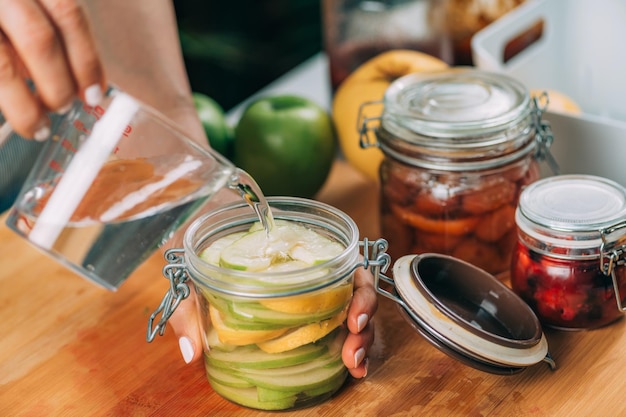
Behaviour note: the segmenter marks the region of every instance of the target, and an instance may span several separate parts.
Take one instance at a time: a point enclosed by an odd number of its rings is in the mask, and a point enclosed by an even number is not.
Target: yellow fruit
[[[217,332],[218,337],[221,342],[228,345],[242,346],[267,341],[284,334],[289,328],[285,328],[268,330],[257,330],[235,329],[230,327],[225,324],[221,316],[221,313],[214,307],[210,304],[209,308],[209,312],[212,324]]]
[[[374,101],[381,101],[388,86],[399,77],[416,72],[438,70],[447,68],[447,64],[439,59],[421,52],[409,50],[391,50],[378,55],[364,63],[342,82],[335,94],[332,105],[332,115],[336,128],[341,149],[346,159],[349,163],[372,179],[378,180],[378,168],[383,157],[382,152],[377,148],[362,149],[359,144],[358,119],[360,105]],[[368,105],[361,116],[372,117],[380,116],[382,112],[382,104]]]
[[[548,105],[547,110],[557,113],[564,113],[574,115],[580,115],[582,112],[578,104],[572,99],[565,94],[555,90],[546,90],[534,89],[530,91],[531,97],[541,98],[544,92],[548,94]]]
[[[259,303],[265,307],[272,310],[292,314],[315,314],[338,309],[349,301],[352,295],[352,285],[345,284],[330,290],[322,290],[313,294],[306,294],[281,298],[259,300]]]
[[[327,320],[298,327],[280,336],[268,341],[256,344],[259,348],[267,353],[278,353],[288,351],[296,348],[316,341],[323,337],[342,324],[347,316],[347,307],[335,316]]]

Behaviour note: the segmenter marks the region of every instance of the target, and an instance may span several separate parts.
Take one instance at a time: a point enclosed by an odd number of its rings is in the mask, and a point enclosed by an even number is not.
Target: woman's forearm
[[[104,64],[107,79],[112,83],[167,115],[182,127],[192,138],[205,145],[206,141],[202,127],[197,118],[191,98],[191,91],[181,51],[173,5],[170,0],[84,0],[84,6],[91,20],[93,29]]]

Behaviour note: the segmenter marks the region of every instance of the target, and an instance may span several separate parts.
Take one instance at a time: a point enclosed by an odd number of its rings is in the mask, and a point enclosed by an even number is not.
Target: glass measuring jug
[[[218,153],[200,147],[163,116],[115,87],[110,87],[101,103],[93,108],[77,100],[69,111],[53,126],[51,135],[23,186],[7,218],[6,225],[38,248],[81,275],[111,290],[117,289],[135,269],[155,250],[164,243],[217,191],[237,178],[235,167]]]

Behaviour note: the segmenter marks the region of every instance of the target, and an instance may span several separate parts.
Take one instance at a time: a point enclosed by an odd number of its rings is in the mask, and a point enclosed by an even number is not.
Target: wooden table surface
[[[270,416],[412,416],[626,416],[626,372],[626,337],[624,320],[605,328],[587,332],[546,331],[551,352],[559,367],[554,372],[541,363],[512,376],[497,376],[472,369],[450,358],[430,345],[403,320],[390,300],[380,296],[380,307],[376,317],[377,338],[372,352],[369,375],[363,380],[352,380],[331,400],[315,407],[287,413],[268,413],[242,408],[219,397],[208,385],[201,362],[185,366],[171,328],[151,345],[145,341],[147,320],[169,285],[160,273],[164,262],[158,253],[139,268],[117,292],[108,292],[86,281],[39,253],[5,227],[3,222],[0,234],[0,416]],[[359,223],[362,237],[379,238],[376,186],[339,160],[318,198],[348,212]]]

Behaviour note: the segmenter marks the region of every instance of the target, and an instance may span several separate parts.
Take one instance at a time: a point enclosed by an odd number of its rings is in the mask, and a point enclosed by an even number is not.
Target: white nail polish
[[[86,87],[84,94],[86,104],[90,106],[94,106],[100,103],[103,97],[102,91],[100,86],[96,84]]]
[[[365,357],[365,349],[361,347],[355,352],[354,357],[354,368],[357,368],[363,360]]]
[[[193,358],[194,354],[194,348],[191,340],[187,337],[184,336],[179,338],[179,347],[182,354],[184,360],[186,364],[190,363]]]
[[[56,111],[57,114],[62,114],[60,115],[67,113],[72,108],[73,104],[73,102],[71,102]]]
[[[34,133],[33,138],[37,141],[41,142],[46,140],[50,135],[50,129],[48,126],[44,126],[40,128]]]
[[[365,372],[362,378],[365,378],[367,376],[369,367],[369,358],[365,358],[364,363]]]
[[[364,314],[360,314],[357,318],[357,322],[358,332],[361,332],[367,324],[369,320],[369,316],[367,314],[363,313]]]

